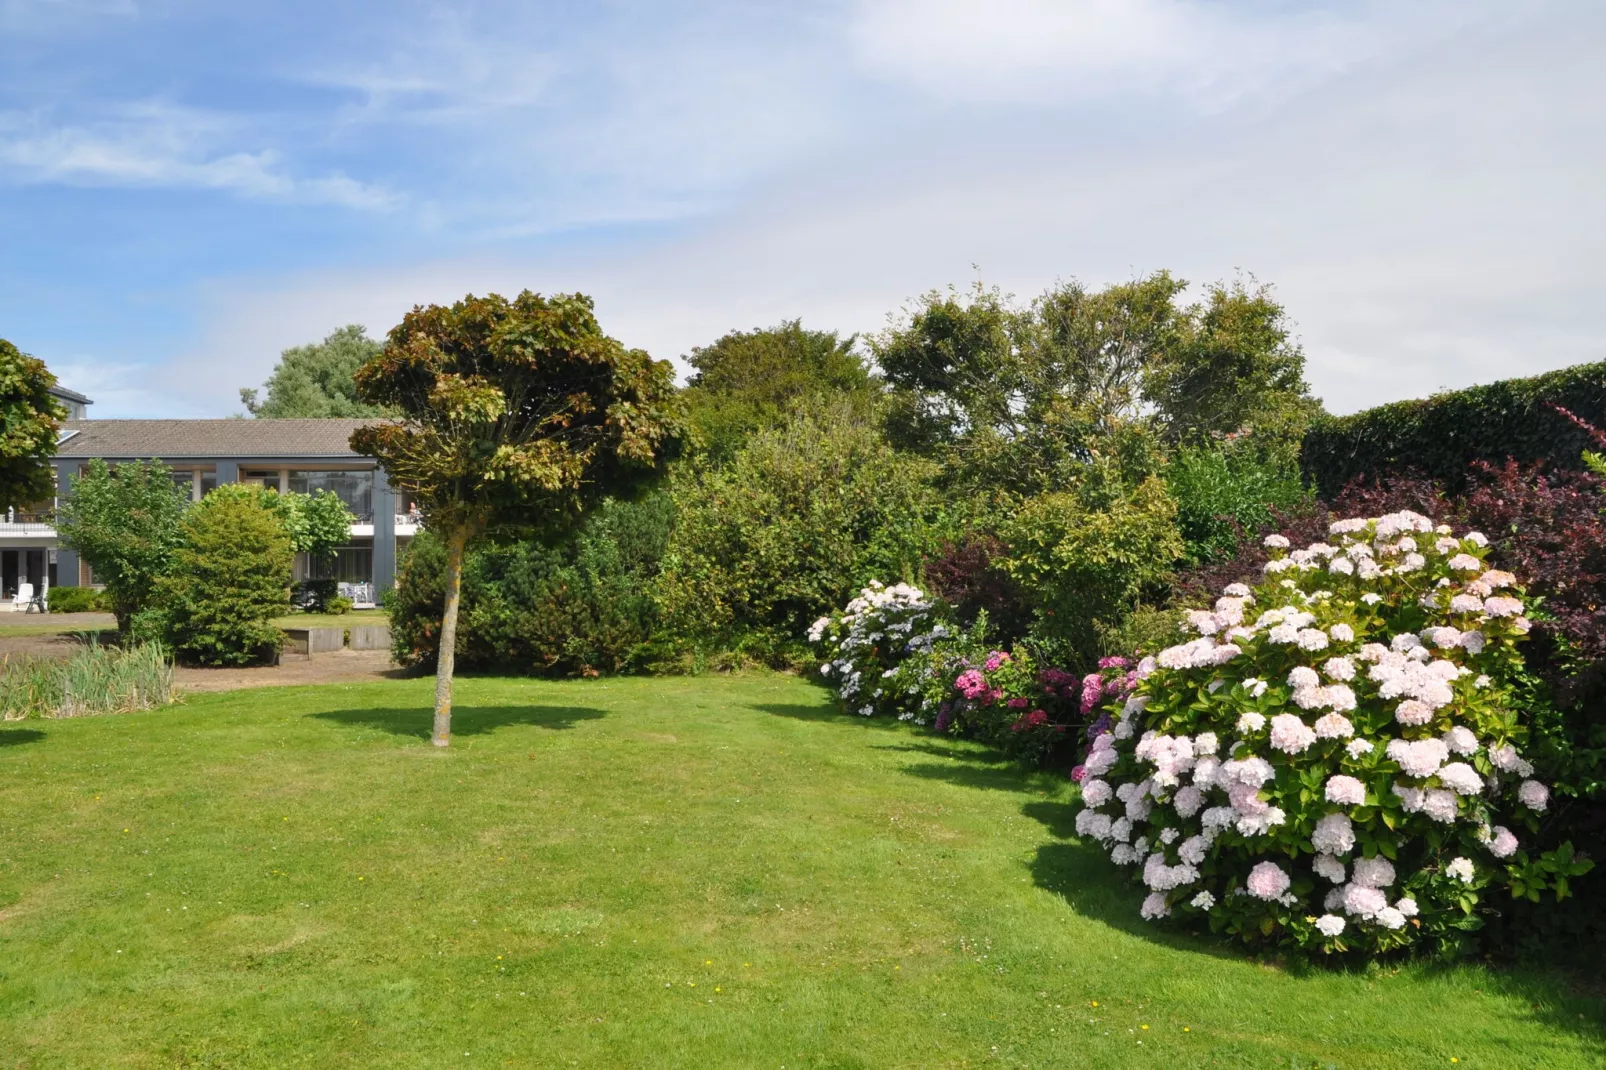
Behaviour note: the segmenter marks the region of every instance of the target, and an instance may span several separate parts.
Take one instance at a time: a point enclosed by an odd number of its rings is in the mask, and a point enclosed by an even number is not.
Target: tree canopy
[[[358,397],[353,377],[359,367],[379,353],[381,344],[367,337],[364,327],[352,324],[336,329],[321,342],[282,350],[280,359],[265,384],[267,396],[260,400],[257,388],[241,388],[240,399],[252,416],[262,418],[297,418],[360,417],[384,415],[383,407],[362,402]]]
[[[961,481],[1034,493],[1085,478],[1090,462],[1117,454],[1136,464],[1135,480],[1153,471],[1142,442],[1158,447],[1252,435],[1265,439],[1294,438],[1316,408],[1303,379],[1304,355],[1291,339],[1284,311],[1266,287],[1216,283],[1201,303],[1181,304],[1187,283],[1163,272],[1094,291],[1075,281],[1058,285],[1023,307],[993,288],[928,293],[902,322],[878,336],[872,346],[889,388],[888,433],[905,448],[943,457]]]
[[[22,353],[9,341],[0,338],[0,511],[53,498],[55,486],[49,459],[54,455],[61,423],[67,416],[66,410],[49,392],[57,381],[41,360]]]
[[[841,337],[834,331],[806,330],[796,318],[770,328],[730,332],[709,345],[694,348],[687,359],[695,371],[688,382],[686,393],[692,417],[712,458],[727,461],[754,431],[781,423],[798,404],[844,397],[870,397],[875,385],[865,360],[855,350],[856,336]]]
[[[154,603],[158,579],[170,572],[173,555],[181,540],[180,523],[190,502],[187,493],[172,482],[170,469],[160,461],[119,463],[114,469],[98,458],[90,461],[84,474],[72,480],[71,493],[59,504],[56,525],[62,545],[76,551],[92,568],[96,579],[104,584],[121,632],[128,634],[133,615]]]
[[[624,346],[601,331],[590,298],[580,294],[545,296],[526,291],[510,301],[498,295],[469,296],[451,306],[415,307],[389,335],[384,349],[355,372],[357,395],[363,402],[398,414],[398,419],[362,427],[350,438],[354,450],[379,459],[393,484],[412,493],[430,530],[446,544],[446,589],[438,663],[434,743],[449,743],[451,694],[462,561],[467,542],[496,527],[547,534],[572,527],[582,514],[605,498],[629,496],[656,479],[678,449],[686,427],[670,365]]]

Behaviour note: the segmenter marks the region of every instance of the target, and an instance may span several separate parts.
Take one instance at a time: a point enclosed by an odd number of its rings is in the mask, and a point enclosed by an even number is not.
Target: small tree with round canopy
[[[551,536],[569,527],[604,497],[628,497],[657,478],[682,441],[685,423],[670,364],[624,346],[601,331],[589,297],[579,294],[543,296],[526,290],[510,301],[498,295],[469,296],[451,306],[415,307],[389,335],[384,349],[355,373],[358,398],[399,414],[397,419],[360,428],[351,437],[352,448],[378,459],[393,484],[413,494],[428,528],[446,544],[446,585],[438,655],[433,744],[449,745],[452,685],[462,564],[467,544],[495,528]]]

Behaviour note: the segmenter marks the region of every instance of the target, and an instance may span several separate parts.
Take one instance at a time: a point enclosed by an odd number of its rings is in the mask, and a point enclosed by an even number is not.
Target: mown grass
[[[427,746],[429,680],[208,695],[156,712],[0,727],[0,1067],[554,1067],[1428,1067],[1568,1067],[1601,1065],[1602,1004],[1553,977],[1485,969],[1408,966],[1363,973],[1285,970],[1138,923],[1135,897],[1093,852],[1069,838],[1072,808],[1062,780],[1024,775],[973,746],[831,714],[825,694],[794,678],[764,676],[547,683],[476,678],[460,682],[456,745],[444,754]]]

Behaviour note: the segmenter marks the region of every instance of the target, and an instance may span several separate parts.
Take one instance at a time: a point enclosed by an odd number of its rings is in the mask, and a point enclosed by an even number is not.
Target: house
[[[196,501],[220,484],[249,481],[284,491],[330,490],[341,498],[354,515],[349,542],[329,561],[310,561],[298,554],[294,579],[338,579],[363,605],[394,584],[398,550],[418,531],[416,511],[390,487],[378,463],[353,451],[348,443],[351,432],[366,421],[354,419],[87,419],[84,414],[91,399],[60,388],[53,391],[74,415],[62,425],[56,456],[57,499],[0,516],[0,599],[9,604],[22,583],[31,584],[36,592],[55,586],[93,586],[95,578],[73,552],[59,545],[51,517],[55,504],[70,492],[70,483],[95,457],[114,464],[120,461],[159,459],[173,469],[173,477]]]

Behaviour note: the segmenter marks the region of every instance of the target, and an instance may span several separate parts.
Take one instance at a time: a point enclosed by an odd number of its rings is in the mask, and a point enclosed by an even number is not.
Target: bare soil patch
[[[317,654],[311,658],[287,658],[278,665],[240,668],[200,668],[179,666],[175,682],[179,690],[191,693],[234,690],[248,688],[348,682],[364,682],[404,676],[406,672],[392,664],[388,650],[347,650]]]

